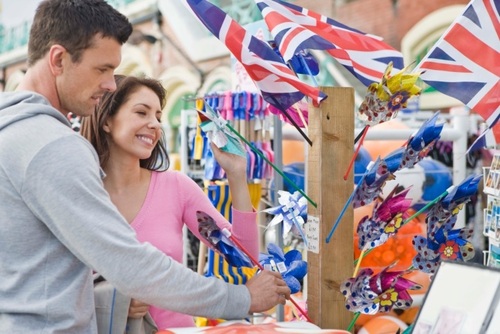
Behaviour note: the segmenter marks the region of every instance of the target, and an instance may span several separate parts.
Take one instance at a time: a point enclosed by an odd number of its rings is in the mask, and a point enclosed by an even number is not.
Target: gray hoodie
[[[83,137],[71,130],[68,120],[40,95],[29,92],[0,93],[0,333],[96,333],[91,270],[99,272],[121,292],[148,303],[179,312],[215,318],[244,318],[250,308],[250,294],[245,286],[229,285],[214,278],[205,278],[184,267],[147,244],[141,244],[136,240],[134,232],[118,212],[102,185],[97,155],[92,147]]]

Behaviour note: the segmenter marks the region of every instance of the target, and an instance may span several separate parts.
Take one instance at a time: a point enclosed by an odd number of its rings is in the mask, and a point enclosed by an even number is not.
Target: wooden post
[[[309,316],[314,323],[324,329],[346,329],[353,318],[353,313],[346,310],[344,297],[339,288],[342,281],[351,277],[354,269],[353,236],[353,208],[349,206],[329,243],[326,243],[326,238],[344,205],[354,188],[352,170],[347,180],[343,178],[353,154],[354,130],[354,88],[334,87],[322,87],[321,89],[328,97],[318,109],[309,104],[309,129],[308,134],[313,144],[309,149],[307,163],[307,193],[317,204],[317,208],[308,203],[308,220],[306,227],[309,244],[307,255],[308,266],[307,285],[307,300]]]

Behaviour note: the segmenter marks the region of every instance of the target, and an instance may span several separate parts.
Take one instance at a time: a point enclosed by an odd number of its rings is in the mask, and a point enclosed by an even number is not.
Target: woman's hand
[[[252,204],[247,184],[247,174],[246,170],[247,166],[247,161],[246,156],[244,157],[226,152],[219,149],[215,144],[211,143],[211,147],[215,158],[219,164],[224,170],[226,174],[231,194],[233,208],[243,212],[252,212],[253,210]]]
[[[137,319],[142,317],[145,316],[149,309],[149,305],[138,300],[132,298],[129,309],[128,317],[135,318]]]
[[[215,158],[219,164],[226,173],[228,177],[243,177],[246,181],[246,175],[247,161],[246,157],[244,157],[234,154],[229,153],[221,150],[215,144],[211,143],[211,148],[213,152]]]

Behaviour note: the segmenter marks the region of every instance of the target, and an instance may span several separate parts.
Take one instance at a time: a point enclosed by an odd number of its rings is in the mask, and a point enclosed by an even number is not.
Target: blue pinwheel
[[[427,238],[420,236],[415,236],[412,242],[417,254],[413,260],[413,266],[427,273],[434,274],[442,259],[462,261],[470,260],[474,255],[474,246],[467,240],[471,238],[473,231],[467,228],[453,229],[457,219],[457,215],[465,203],[469,201],[471,196],[477,192],[482,175],[471,175],[458,185],[454,187],[429,210],[426,217],[427,229]]]
[[[457,218],[457,215],[451,215],[447,221],[440,226],[434,223],[434,229],[428,229],[427,238],[420,236],[414,236],[412,242],[413,246],[417,253],[413,260],[413,267],[414,267],[426,273],[434,274],[443,259],[454,261],[467,261],[473,258],[475,252],[472,244],[469,240],[472,236],[474,230],[467,228],[453,229]]]
[[[437,112],[421,126],[417,133],[410,138],[406,147],[401,164],[401,168],[410,168],[412,167],[428,154],[440,137],[443,126],[443,124],[436,125],[436,123],[439,112]]]
[[[301,291],[300,279],[301,281],[307,273],[307,262],[302,260],[302,254],[297,250],[293,249],[284,254],[282,249],[273,243],[269,243],[267,249],[269,254],[260,254],[259,261],[260,263],[265,269],[270,270],[279,271],[290,289],[292,294]]]
[[[366,173],[362,177],[353,193],[352,200],[354,208],[360,207],[370,203],[379,196],[386,181],[393,175],[390,171],[385,161],[379,158],[374,163],[369,166]]]
[[[200,234],[209,244],[211,248],[222,256],[226,260],[229,265],[237,267],[248,267],[252,268],[254,266],[250,258],[222,232],[215,222],[213,218],[206,213],[201,211],[196,212],[198,223],[198,230]]]

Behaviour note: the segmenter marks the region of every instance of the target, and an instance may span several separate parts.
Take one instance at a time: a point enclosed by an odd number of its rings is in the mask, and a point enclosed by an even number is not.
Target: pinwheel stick
[[[352,169],[353,166],[357,156],[366,136],[368,129],[370,125],[366,125],[362,131],[361,140],[360,138],[359,143],[351,159],[350,163],[346,172],[344,175],[343,179],[346,180],[347,180],[349,174]]]
[[[308,126],[306,122],[305,118],[302,111],[299,106],[296,105],[298,104],[294,104],[293,106],[296,110],[307,132],[308,130]]]
[[[338,226],[338,225],[346,210],[352,201],[355,195],[356,191],[357,188],[361,185],[365,178],[367,174],[367,172],[362,175],[362,176],[355,188],[346,202],[339,215],[333,226],[326,239],[326,243],[329,243],[331,238],[332,238],[333,234]]]
[[[310,146],[312,146],[312,142],[311,140],[303,131],[285,109],[280,107],[281,108],[278,108],[285,116],[290,122],[297,130],[307,142]],[[275,102],[274,106],[278,106],[280,105],[278,101],[273,97],[271,95],[271,99]]]
[[[449,192],[452,188],[450,188],[444,192],[433,200],[425,205],[425,206],[416,212],[406,219],[405,220],[401,225],[401,227],[403,226],[422,213],[432,206],[434,205],[446,196],[447,196]],[[358,259],[354,260],[354,261],[355,266],[361,258],[361,255]],[[373,248],[369,249],[365,252],[365,255],[369,254]]]
[[[356,266],[352,277],[356,277],[358,272],[364,255],[367,250],[367,244],[362,250],[358,259],[357,265]]]
[[[222,228],[222,233],[228,238],[244,253],[248,256],[255,266],[257,266],[260,270],[264,270],[264,268],[250,253],[236,238],[232,236],[231,232],[226,228],[224,228],[223,230]],[[312,323],[312,321],[308,316],[306,312],[295,302],[291,296],[290,297],[290,301],[299,311],[305,318],[307,321]]]
[[[289,211],[292,217],[292,219],[300,234],[303,239],[304,242],[307,249],[308,243],[307,238],[302,229],[296,218],[296,217],[293,211],[293,208],[290,208]]]
[[[360,315],[360,312],[355,312],[354,317],[349,325],[347,329],[347,331],[351,331],[354,326],[355,322],[356,322]]]
[[[260,150],[259,150],[245,138],[228,123],[225,125],[235,134],[246,144],[257,154],[264,160],[280,175],[294,187],[301,194],[316,208],[317,208],[317,204],[305,194],[305,192],[299,187],[289,178],[281,171],[270,161],[264,156]]]

